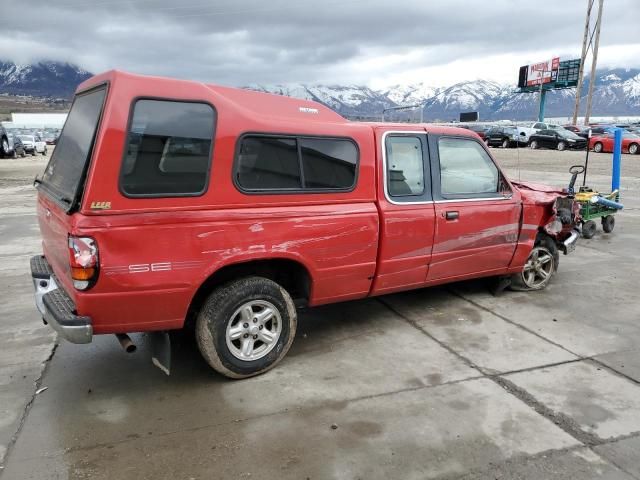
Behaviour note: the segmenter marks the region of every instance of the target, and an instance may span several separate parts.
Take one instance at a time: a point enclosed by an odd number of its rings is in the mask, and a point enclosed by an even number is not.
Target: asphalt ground
[[[56,344],[53,332],[43,326],[35,309],[28,263],[30,256],[40,252],[32,178],[45,167],[43,157],[0,161],[0,478],[5,479],[390,479],[456,478],[475,479],[640,479],[640,307],[638,303],[640,219],[640,156],[623,156],[623,209],[612,234],[599,233],[591,240],[581,239],[574,254],[561,257],[559,272],[548,290],[532,293],[507,292],[494,298],[485,279],[301,311],[297,337],[285,361],[265,375],[242,381],[228,381],[207,368],[188,336],[174,336],[172,374],[168,377],[152,366],[144,337],[136,335],[139,351],[127,356],[113,336],[99,336],[89,345]],[[584,161],[584,152],[567,152],[491,149],[510,177],[566,186],[569,166]],[[611,155],[591,154],[588,183],[606,192],[610,187]]]

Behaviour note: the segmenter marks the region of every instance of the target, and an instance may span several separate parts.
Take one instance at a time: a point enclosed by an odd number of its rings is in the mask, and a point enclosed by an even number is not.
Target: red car
[[[605,133],[605,134],[594,136],[590,139],[589,146],[595,153],[606,152],[613,152],[614,144],[614,137],[613,133]],[[623,131],[622,134],[622,153],[637,154],[640,152],[640,136],[629,132]]]
[[[55,150],[38,184],[37,214],[45,252],[30,261],[37,305],[45,321],[72,343],[89,343],[95,334],[117,334],[124,347],[131,348],[128,332],[154,332],[150,341],[162,347],[164,366],[168,372],[168,331],[192,326],[201,353],[214,370],[234,379],[252,376],[274,367],[288,351],[296,333],[298,307],[326,304],[479,277],[501,277],[517,290],[537,290],[546,287],[558,267],[559,251],[571,252],[576,240],[576,208],[562,192],[539,186],[513,183],[506,177],[476,133],[443,126],[350,122],[321,104],[304,100],[180,80],[107,72],[81,83]]]

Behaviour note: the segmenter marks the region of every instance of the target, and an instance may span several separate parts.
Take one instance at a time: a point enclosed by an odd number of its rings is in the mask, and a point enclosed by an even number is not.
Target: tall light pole
[[[586,17],[583,40],[581,58],[579,69],[578,79],[576,91],[576,95],[573,119],[573,124],[577,126],[577,121],[579,113],[584,72],[584,68],[588,47],[588,42],[590,30],[590,25],[591,13],[595,0],[587,0],[587,10]]]
[[[595,78],[600,35],[603,6],[603,0],[599,0],[598,17],[597,15],[595,38],[593,49],[593,55],[590,78],[589,85],[589,89],[587,97],[587,104],[585,114],[584,124],[588,125],[590,119],[592,103],[592,96],[595,82]]]

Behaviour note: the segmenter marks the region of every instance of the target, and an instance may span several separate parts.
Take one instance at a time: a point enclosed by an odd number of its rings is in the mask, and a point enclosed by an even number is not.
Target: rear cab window
[[[120,190],[126,197],[161,197],[194,196],[202,195],[207,189],[212,156],[216,112],[208,103],[153,99],[137,99],[133,105],[120,175]]]
[[[82,190],[85,177],[92,152],[107,91],[106,84],[96,88],[77,95],[74,100],[68,116],[51,158],[41,178],[37,180],[37,186],[55,200],[68,213],[77,206]]]

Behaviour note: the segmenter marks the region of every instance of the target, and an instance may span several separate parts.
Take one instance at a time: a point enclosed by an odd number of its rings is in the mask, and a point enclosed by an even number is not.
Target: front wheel
[[[532,140],[529,145],[531,149],[538,149],[538,142],[536,140]]]
[[[584,222],[582,226],[582,236],[587,239],[590,239],[594,237],[596,233],[597,230],[597,226],[594,220],[588,220],[588,221]]]
[[[549,237],[541,233],[536,240],[535,244],[526,261],[522,271],[512,276],[510,289],[518,291],[531,291],[544,289],[550,282],[558,267],[559,261],[559,253],[554,241]]]
[[[564,151],[566,148],[566,144],[563,142],[559,142],[557,146],[558,151]]]
[[[502,143],[502,148],[508,148],[510,145],[510,141],[508,139],[504,139]]]
[[[629,147],[629,153],[632,154],[637,154],[639,149],[639,148],[638,144],[634,143],[632,143]]]
[[[603,150],[603,145],[601,142],[597,142],[594,144],[593,151],[596,153],[601,153]]]
[[[214,290],[204,304],[197,318],[196,325],[196,338],[201,354],[210,366],[222,375],[236,379],[245,378],[263,373],[274,367],[287,353],[293,341],[297,326],[297,313],[292,299],[285,289],[270,279],[259,277],[249,277],[230,282]]]

